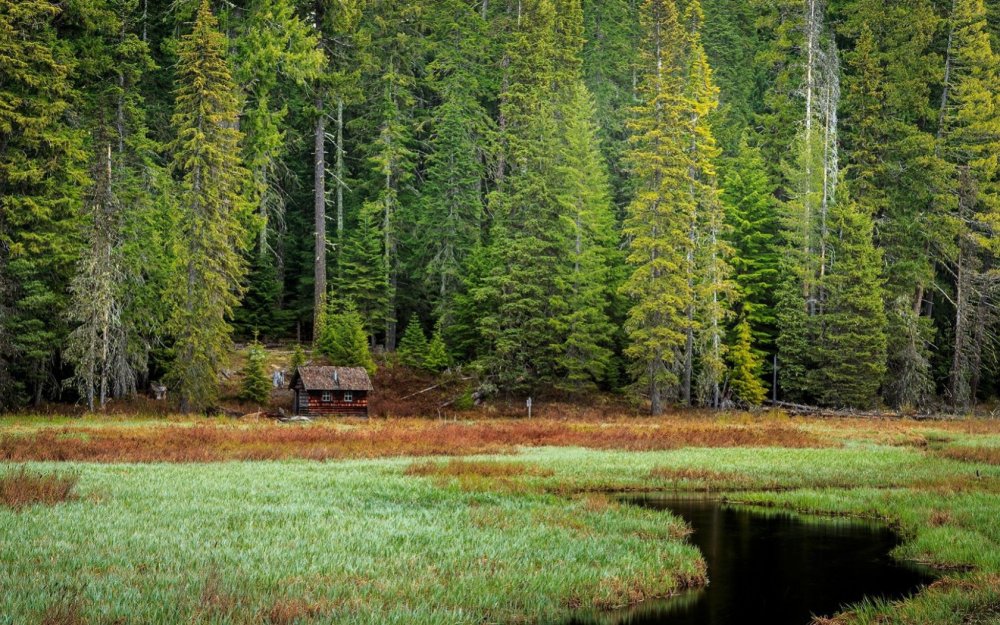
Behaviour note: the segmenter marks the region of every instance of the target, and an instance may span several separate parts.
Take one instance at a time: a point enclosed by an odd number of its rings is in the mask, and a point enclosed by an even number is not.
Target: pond
[[[888,553],[901,542],[900,537],[884,525],[851,520],[802,516],[784,512],[728,505],[714,499],[670,495],[627,499],[630,503],[668,511],[682,517],[694,528],[689,540],[701,550],[708,566],[709,586],[664,601],[652,602],[627,611],[582,617],[571,622],[575,625],[717,625],[730,624],[807,625],[814,616],[829,616],[864,598],[899,598],[912,594],[935,578],[929,569],[893,559]]]

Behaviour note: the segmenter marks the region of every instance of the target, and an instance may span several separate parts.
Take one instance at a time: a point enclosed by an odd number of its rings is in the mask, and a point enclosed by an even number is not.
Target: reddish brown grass
[[[17,510],[36,504],[52,505],[72,499],[76,497],[73,491],[80,477],[73,474],[46,474],[30,472],[23,466],[17,469],[7,471],[4,475],[0,475],[0,504]]]
[[[596,449],[661,450],[688,447],[821,447],[833,444],[795,426],[766,421],[735,425],[714,421],[683,419],[624,419],[606,422],[572,421],[548,419],[451,422],[416,419],[385,421],[332,421],[302,426],[260,423],[200,420],[192,424],[159,424],[142,427],[109,424],[98,427],[58,427],[42,428],[0,438],[0,460],[17,461],[164,462],[202,462],[236,460],[324,459],[512,453],[519,447],[556,446],[578,446]]]
[[[939,455],[951,459],[966,462],[994,465],[1000,465],[1000,447],[964,446],[953,446],[940,450]]]

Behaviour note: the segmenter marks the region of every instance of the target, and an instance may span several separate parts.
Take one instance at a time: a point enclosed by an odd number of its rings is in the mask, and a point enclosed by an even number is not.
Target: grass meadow
[[[894,555],[940,567],[944,577],[906,602],[853,605],[835,618],[838,623],[986,624],[1000,621],[1000,425],[991,421],[940,422],[790,419],[777,415],[731,415],[636,419],[443,422],[415,420],[294,424],[197,419],[2,419],[0,430],[0,623],[101,624],[134,623],[559,623],[577,610],[610,609],[676,593],[707,581],[701,555],[685,541],[687,527],[672,515],[618,503],[614,492],[669,490],[709,491],[733,501],[820,514],[882,519],[896,527],[906,539]]]

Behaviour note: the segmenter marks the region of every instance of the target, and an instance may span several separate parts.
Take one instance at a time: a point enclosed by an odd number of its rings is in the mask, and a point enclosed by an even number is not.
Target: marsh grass
[[[1000,465],[1000,447],[973,446],[969,445],[962,445],[960,446],[950,446],[941,450],[939,454],[943,457],[966,462],[994,465]]]
[[[80,476],[74,473],[45,473],[33,471],[22,465],[12,468],[0,469],[0,505],[17,510],[37,504],[53,505],[77,498],[74,491]]]
[[[1000,468],[978,450],[1000,447],[997,424],[789,420],[780,416],[725,415],[719,418],[611,419],[606,422],[557,420],[458,422],[415,421],[329,422],[297,427],[198,420],[171,422],[0,424],[0,458],[88,461],[80,463],[32,463],[24,469],[32,475],[77,474],[85,496],[72,506],[0,509],[0,613],[18,623],[53,622],[100,624],[122,622],[240,625],[247,623],[556,623],[574,610],[611,609],[704,584],[707,575],[697,551],[686,543],[687,525],[666,513],[621,504],[614,493],[709,489],[730,500],[815,514],[884,520],[900,530],[906,539],[894,555],[946,570],[945,579],[902,603],[865,602],[834,618],[835,623],[959,624],[992,622],[1000,594]],[[60,600],[59,588],[84,589]],[[952,458],[948,449],[972,449]],[[292,458],[338,459],[315,463]]]
[[[805,448],[838,445],[791,425],[767,421],[732,426],[722,421],[645,420],[605,423],[561,421],[557,420],[446,422],[413,419],[396,421],[326,421],[301,426],[266,423],[243,423],[200,421],[193,423],[158,423],[145,426],[109,424],[105,427],[66,426],[22,428],[13,435],[0,438],[0,460],[18,461],[155,462],[215,462],[231,460],[287,460],[296,458],[316,460],[410,456],[452,456],[513,453],[522,447],[568,446],[641,451],[673,449],[684,447],[778,447]]]

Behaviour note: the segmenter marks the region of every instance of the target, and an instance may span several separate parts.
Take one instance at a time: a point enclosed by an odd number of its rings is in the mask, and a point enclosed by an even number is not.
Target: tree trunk
[[[317,115],[314,134],[314,219],[315,223],[314,262],[314,300],[313,341],[317,340],[321,331],[320,325],[325,308],[327,287],[326,246],[325,175],[325,116],[322,97],[317,97],[316,102]]]

